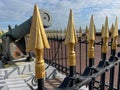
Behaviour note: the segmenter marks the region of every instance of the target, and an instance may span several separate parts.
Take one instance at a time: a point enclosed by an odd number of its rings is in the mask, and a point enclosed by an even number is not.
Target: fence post
[[[80,58],[79,56],[80,60],[80,75],[81,73],[82,68],[81,65],[82,65],[81,61],[81,43],[82,31],[81,27],[80,26],[79,35],[79,43],[80,47],[79,45],[80,49],[80,52],[79,50],[80,54],[79,53],[80,56]]]
[[[113,53],[111,53],[113,57],[115,57],[117,45],[117,41],[118,33],[118,21],[116,16],[115,26],[113,31],[112,40],[112,51],[111,52]],[[109,90],[113,90],[114,86],[114,68],[116,67],[112,67],[110,71],[110,77]]]
[[[73,86],[75,82],[74,79],[75,81],[75,76],[76,62],[76,57],[74,47],[75,43],[77,43],[76,31],[75,30],[74,20],[72,12],[72,10],[70,10],[69,20],[68,21],[67,32],[65,38],[65,43],[68,47],[68,60],[69,72],[69,76],[66,77],[62,83],[59,88],[73,87],[71,86]]]
[[[34,8],[34,12],[33,14],[31,27],[30,32],[30,36],[28,41],[30,42],[28,42],[29,44],[27,48],[27,51],[30,51],[35,50],[36,59],[35,72],[35,76],[38,80],[38,90],[43,90],[45,89],[44,86],[45,69],[43,56],[44,52],[44,48],[50,48],[49,44],[48,43],[47,39],[43,25],[40,14],[39,9],[37,5],[35,5]]]
[[[105,29],[103,25],[102,36],[103,43],[102,46],[102,55],[101,58],[102,56],[102,61],[104,61],[106,60],[106,54],[108,50],[108,40],[109,36],[108,25],[108,17],[106,15],[105,25]],[[105,74],[104,72],[101,76],[100,86],[100,90],[104,90],[105,88]],[[105,63],[106,62],[104,62],[104,63]],[[103,67],[104,67],[104,66],[103,65]]]
[[[85,41],[86,45],[86,68],[88,64],[87,65],[88,61],[87,63],[88,52],[87,54],[88,50],[88,35],[89,37],[88,32],[89,34],[88,26],[86,26],[86,32],[85,30],[86,38],[86,43]]]
[[[94,64],[94,48],[95,34],[94,25],[93,14],[91,17],[89,29],[89,38],[88,36],[89,44],[88,54],[89,60],[89,67],[92,67]],[[89,90],[93,90],[94,83],[93,79],[89,84]],[[91,75],[93,73],[92,71]]]
[[[73,19],[72,9],[71,11],[70,9],[70,14],[68,23],[66,36],[65,40],[65,44],[68,45],[68,51],[69,49],[68,54],[68,65],[70,69],[69,76],[72,77],[76,74],[74,73],[75,71],[76,61],[76,57],[75,53],[74,48],[75,43],[77,43],[77,39],[76,35],[75,26],[73,22],[74,22]]]
[[[117,90],[120,90],[120,63],[119,61],[118,72],[118,77],[117,86]]]
[[[111,55],[112,53],[112,47],[113,35],[114,28],[115,28],[113,24],[112,25],[110,30],[111,36]]]

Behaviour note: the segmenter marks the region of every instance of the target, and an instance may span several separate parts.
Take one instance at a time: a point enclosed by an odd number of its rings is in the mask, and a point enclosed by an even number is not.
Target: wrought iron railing
[[[108,76],[105,83],[105,88],[110,89],[108,88],[112,85],[111,84],[114,83],[114,90],[119,90],[119,85],[120,81],[118,75],[120,72],[118,67],[120,67],[119,64],[119,58],[111,56],[110,51],[111,53],[111,41],[109,38],[109,48],[108,53],[106,57],[107,60],[109,60],[105,62],[108,63],[104,66],[104,70],[102,65],[105,63],[102,61],[101,60],[102,56],[101,55],[101,48],[102,42],[100,36],[96,36],[97,41],[96,39],[94,46],[95,44],[95,67],[90,68],[88,67],[87,67],[89,62],[88,57],[88,41],[87,41],[85,36],[81,37],[83,38],[78,37],[78,42],[80,42],[75,45],[76,57],[77,66],[76,64],[76,70],[75,72],[77,76],[79,76],[74,85],[76,85],[72,87],[77,89],[76,90],[82,86],[83,85],[87,85],[89,82],[90,81],[94,79],[95,84],[94,88],[95,90],[99,90],[101,84],[100,77],[102,73],[107,73],[106,76]],[[56,37],[48,37],[48,40],[51,47],[51,49],[46,49],[44,53],[45,57],[45,62],[48,63],[47,69],[50,65],[52,66],[56,68],[56,69],[64,74],[68,75],[69,73],[69,67],[67,65],[67,48],[64,44],[64,36],[58,37],[58,36]],[[117,67],[114,69],[119,71],[117,72],[116,70],[114,77],[115,77],[114,81],[110,80],[109,75],[109,71],[110,71],[112,67]],[[89,75],[90,72],[88,71],[92,70],[94,71],[93,75]],[[82,83],[77,83],[81,81],[82,79]],[[112,83],[110,84],[110,82],[108,81],[112,81]],[[120,50],[117,50],[117,54],[119,51]],[[116,58],[116,59],[114,62],[114,58]],[[111,71],[112,73],[115,71]],[[86,79],[87,76],[88,79]],[[119,53],[118,55],[120,56]],[[98,76],[99,78],[97,78]],[[119,45],[118,46],[119,48]],[[84,79],[85,78],[85,81]]]

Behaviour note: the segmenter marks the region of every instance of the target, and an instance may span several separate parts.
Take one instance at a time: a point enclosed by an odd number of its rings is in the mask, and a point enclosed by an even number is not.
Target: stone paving
[[[12,66],[8,68],[2,69],[0,69],[0,90],[33,90],[37,89],[37,86],[33,86],[31,82],[32,78],[34,77],[34,73],[35,69],[34,71],[35,62],[33,61],[31,62],[17,62]],[[45,86],[48,90],[54,90],[54,88],[58,87],[65,77],[66,76],[57,71],[54,67],[50,66],[46,71],[46,75]],[[79,90],[89,90],[85,87],[83,87]],[[47,67],[47,64],[46,65]]]

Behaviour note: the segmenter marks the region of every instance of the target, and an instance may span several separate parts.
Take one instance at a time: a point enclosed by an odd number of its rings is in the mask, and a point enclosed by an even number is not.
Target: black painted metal
[[[80,57],[80,75],[81,73],[81,68],[82,70],[81,65],[82,67],[81,60],[81,36],[79,39],[79,46],[80,50],[79,53],[80,51],[79,57],[80,55],[79,59]]]
[[[68,69],[67,64],[67,55],[66,46],[64,46],[63,41],[64,41],[64,37],[60,37],[62,38],[56,38],[58,39],[51,38],[51,46],[53,42],[57,42],[56,43],[57,46],[54,45],[54,47],[52,45],[52,49],[53,47],[55,51],[58,51],[57,57],[56,57],[54,62],[53,57],[52,58],[52,59],[47,58],[49,59],[46,61],[48,61],[51,63],[53,62],[50,60],[53,60],[54,64],[51,64],[52,66],[57,67],[55,68],[61,71],[62,72],[67,74],[65,75],[68,75],[61,84],[59,88],[64,88],[68,87],[67,88],[71,87],[70,89],[72,88],[76,90],[79,90],[75,88],[79,88],[84,85],[89,84],[90,89],[91,90],[95,89],[96,90],[96,89],[100,90],[104,90],[105,87],[109,88],[107,87],[110,85],[107,85],[108,83],[105,84],[105,74],[108,70],[112,70],[113,67],[120,62],[119,59],[117,62],[116,58],[118,58],[113,55],[115,55],[114,51],[111,51],[112,56],[110,57],[109,61],[106,61],[106,54],[104,53],[102,53],[100,62],[99,63],[96,68],[95,66],[94,68],[94,59],[90,59],[89,61],[89,65],[87,65],[87,59],[86,59],[87,57],[85,53],[85,60],[86,58],[85,62],[88,67],[88,69],[87,67],[83,73],[80,68],[76,73],[75,68],[71,67],[73,69]],[[79,37],[79,49],[80,49],[77,54],[81,55],[79,56],[80,58],[79,57],[80,63],[79,61],[80,65],[78,66],[82,68],[82,66],[79,66],[82,64],[81,60],[82,60],[81,56],[82,52],[81,49],[82,45],[85,45],[86,49],[85,47],[85,51],[87,54],[87,50],[88,46],[86,42],[87,41],[82,41],[81,39],[81,42]],[[93,84],[97,82],[94,81],[96,81],[95,78],[99,76],[101,76],[101,80],[99,81],[99,85],[101,86],[97,87]],[[114,90],[118,90],[119,90],[120,86],[120,80],[119,80],[118,81],[118,89],[116,89],[114,86]],[[102,45],[102,42],[98,42],[96,43],[94,44],[96,45]],[[60,45],[60,49],[59,50],[56,50],[57,48],[58,49],[59,43],[61,43],[62,41],[62,45]],[[60,54],[64,54],[60,52],[63,51],[61,52],[65,52],[66,56]],[[76,78],[76,75],[80,75],[80,77],[78,78]],[[54,54],[56,53],[51,50],[49,51],[54,53],[52,54]],[[111,45],[112,44],[108,45],[111,46]],[[64,48],[66,49],[62,49],[63,48]],[[55,46],[56,48],[55,50]],[[92,83],[90,84],[88,83]],[[78,49],[78,46],[77,47]],[[119,79],[119,76],[118,78]]]
[[[36,90],[45,90],[44,83],[44,78],[40,79],[38,79],[38,89]]]
[[[86,37],[86,68],[87,66],[87,61],[88,53],[87,55],[88,49],[88,44],[87,46],[88,42]]]
[[[120,90],[120,64],[119,62],[118,73],[118,77],[117,86],[117,90]]]
[[[110,75],[109,86],[109,90],[113,90],[114,86],[114,69],[116,68],[112,67],[112,69],[110,71]],[[109,60],[110,62],[114,62],[115,58],[115,56],[116,50],[112,49],[111,51],[111,55],[114,57],[113,60]]]
[[[65,65],[67,68],[67,56],[66,53],[67,55],[66,48],[66,44],[65,46]],[[67,73],[67,69],[65,69],[65,73]]]
[[[104,72],[101,76],[100,85],[100,90],[105,90],[105,74]],[[106,54],[107,53],[102,53],[101,58],[102,56],[102,60],[104,64],[102,67],[103,69],[105,66]]]
[[[104,73],[109,70],[117,64],[119,64],[120,62],[120,60],[118,60],[113,63],[108,64],[110,65],[104,66],[106,67],[99,70],[99,71],[95,69],[97,68],[90,68],[96,71],[98,72],[95,72],[91,75],[88,77],[85,78],[87,79],[84,79],[81,81],[75,84],[72,88],[75,88],[76,90],[83,86],[84,85],[88,84],[88,82],[92,81],[96,78]],[[114,90],[118,90],[120,89],[116,89]]]
[[[118,77],[117,86],[117,90],[120,90],[120,64],[119,62],[118,71]],[[118,52],[118,56],[120,59],[120,52]]]
[[[89,90],[93,90],[94,82],[94,80],[92,80],[91,82],[90,80],[89,86]],[[89,67],[92,67],[94,64],[94,58],[90,58],[89,61]],[[91,76],[93,72],[93,71],[92,69],[91,72]]]

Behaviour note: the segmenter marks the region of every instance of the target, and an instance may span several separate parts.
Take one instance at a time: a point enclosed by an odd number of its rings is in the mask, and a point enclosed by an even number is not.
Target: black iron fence
[[[100,36],[96,36],[96,40],[94,46],[95,44],[95,51],[94,66],[90,67],[89,66],[90,63],[88,57],[88,42],[85,36],[83,37],[79,37],[78,35],[78,42],[75,46],[76,58],[77,66],[76,64],[76,69],[74,72],[76,73],[76,77],[73,79],[74,85],[70,87],[74,90],[78,90],[81,86],[86,85],[88,86],[89,82],[93,81],[92,82],[92,88],[88,90],[120,90],[120,59],[119,61],[120,54],[118,49],[119,49],[119,44],[117,49],[115,54],[114,52],[111,48],[111,39],[109,39],[109,47],[108,52],[107,54],[101,53],[101,49],[102,41]],[[67,65],[67,48],[64,43],[65,36],[61,35],[55,35],[57,36],[52,35],[52,37],[48,36],[49,43],[51,47],[51,49],[45,49],[44,56],[45,54],[45,62],[48,63],[47,69],[49,66],[50,65],[54,67],[59,71],[64,74],[68,75],[69,73],[69,68]],[[69,87],[69,85],[67,86],[63,86],[63,84],[62,83],[60,87],[65,87]]]

